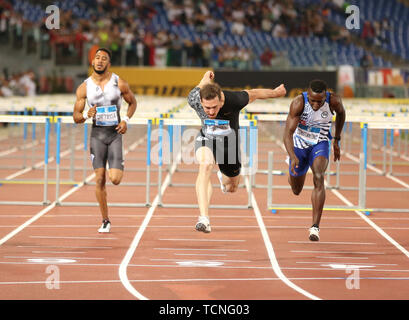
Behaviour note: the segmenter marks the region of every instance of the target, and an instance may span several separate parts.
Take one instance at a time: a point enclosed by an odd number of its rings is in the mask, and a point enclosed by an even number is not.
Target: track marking
[[[330,253],[338,254],[336,253],[347,254],[364,254],[373,255],[377,255],[386,254],[382,252],[354,252],[336,251],[315,251],[297,250],[293,250],[289,252],[300,253]]]
[[[228,256],[225,254],[186,254],[174,253],[174,255],[181,256]]]
[[[339,262],[297,262],[295,263],[302,264],[339,264]],[[370,263],[370,265],[379,266],[398,266],[398,264],[384,264]],[[357,262],[352,262],[350,263],[341,263],[344,264],[361,264]],[[330,259],[334,257],[329,257]]]
[[[47,236],[30,236],[30,238],[45,239],[66,239],[85,240],[116,240],[119,238],[115,238],[97,237],[65,237]]]
[[[78,252],[72,251],[32,251],[31,253],[35,254],[42,253],[61,253],[78,254],[84,254],[87,252],[80,252],[76,251]]]
[[[238,252],[246,252],[250,250],[245,249],[209,249],[197,248],[191,249],[193,248],[188,249],[182,248],[154,248],[154,250],[167,250],[165,251],[172,250],[190,251],[192,250],[195,251],[221,251]]]
[[[36,257],[18,256],[5,256],[2,258],[9,259],[72,259],[91,260],[103,260],[106,258],[93,258],[75,257]]]
[[[259,226],[268,255],[274,272],[286,285],[305,296],[313,300],[321,300],[321,299],[313,295],[296,285],[291,282],[282,272],[278,263],[277,259],[275,255],[274,249],[269,237],[268,233],[263,221],[260,210],[259,211],[258,205],[253,192],[251,192],[251,202],[256,219]],[[250,192],[250,184],[247,177],[246,177],[245,181],[247,189],[247,192]]]
[[[247,260],[223,260],[219,259],[213,260],[197,260],[177,259],[150,259],[150,261],[172,261],[179,262],[177,261],[188,262],[226,262],[233,262],[248,263],[253,261]]]
[[[321,256],[317,256],[314,258],[321,259],[358,259],[365,260],[370,258],[367,257],[329,257]]]
[[[164,241],[202,241],[207,242],[205,241],[212,242],[246,242],[246,240],[231,240],[213,239],[159,239],[157,240]]]
[[[133,295],[137,298],[141,300],[149,300],[140,293],[133,287],[129,281],[127,274],[127,268],[130,261],[133,256],[135,251],[139,244],[140,240],[148,225],[152,217],[155,210],[159,203],[159,194],[157,194],[143,221],[126,253],[124,258],[121,263],[119,269],[119,276],[124,287]],[[172,165],[170,172],[166,177],[161,187],[160,191],[162,195],[170,183],[170,177],[176,169],[177,161]],[[179,159],[180,155],[179,153],[178,157]]]
[[[39,245],[19,245],[18,248],[53,248],[78,249],[112,249],[112,247],[108,246],[95,246],[91,247],[85,246],[49,246],[43,245],[45,246]]]
[[[297,244],[326,244],[345,245],[376,245],[376,243],[369,243],[351,242],[333,242],[315,241],[317,242],[309,241],[288,241],[288,243]]]

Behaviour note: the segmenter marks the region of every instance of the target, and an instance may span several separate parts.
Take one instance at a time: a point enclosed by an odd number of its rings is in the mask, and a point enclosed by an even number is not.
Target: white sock
[[[223,178],[221,171],[217,171],[217,176],[219,180],[221,185],[221,189],[223,193],[224,193],[228,192],[226,190],[225,184],[224,186],[223,181],[222,176]]]

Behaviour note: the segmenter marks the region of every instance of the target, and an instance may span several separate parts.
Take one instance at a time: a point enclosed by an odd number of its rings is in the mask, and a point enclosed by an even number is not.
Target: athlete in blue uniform
[[[339,142],[341,138],[341,134],[345,120],[345,111],[340,97],[333,93],[328,92],[326,83],[321,80],[315,80],[310,83],[308,91],[297,97],[292,101],[286,123],[284,134],[284,143],[290,159],[289,168],[289,183],[295,195],[299,195],[303,188],[308,169],[311,168],[313,175],[314,188],[311,196],[313,216],[313,224],[309,231],[310,232],[309,239],[312,241],[319,241],[319,226],[325,199],[324,175],[328,165],[329,157],[329,142],[332,138],[331,133],[332,118],[334,113],[336,114],[335,127],[335,133],[333,146],[334,154],[334,161],[340,160],[340,149]]]

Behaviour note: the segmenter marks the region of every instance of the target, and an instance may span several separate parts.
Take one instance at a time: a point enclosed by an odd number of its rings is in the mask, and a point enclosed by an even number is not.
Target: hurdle
[[[36,166],[38,168],[43,166],[44,176],[44,180],[42,181],[43,187],[43,201],[0,201],[0,205],[27,205],[31,206],[42,205],[47,205],[51,203],[48,199],[48,186],[49,182],[48,177],[48,164],[51,159],[49,157],[50,139],[49,141],[50,133],[50,118],[45,116],[27,116],[9,115],[0,116],[0,122],[13,123],[22,123],[43,124],[45,125],[44,130],[45,141],[44,148],[44,161]],[[27,181],[21,180],[17,181],[13,181],[13,177],[8,179],[4,179],[0,181],[0,185],[16,183],[28,183],[33,182],[29,180]]]
[[[148,151],[146,161],[146,182],[127,184],[125,185],[140,186],[145,186],[146,201],[137,203],[135,202],[123,203],[119,202],[115,203],[108,203],[108,207],[148,207],[151,205],[150,198],[150,186],[151,188],[150,178],[151,165],[150,154]],[[59,192],[59,187],[56,187],[56,205],[61,206],[75,206],[94,207],[100,205],[96,202],[85,202],[67,201],[61,200]],[[150,145],[153,119],[145,119],[131,118],[128,124],[146,125],[147,129],[147,140],[148,146]],[[60,148],[61,123],[74,123],[73,118],[71,117],[58,117],[57,124],[57,140],[56,142],[58,155]],[[86,167],[86,157],[88,136],[86,128],[84,131],[84,171]],[[146,138],[143,137],[128,148],[130,151],[134,150]],[[60,175],[59,160],[56,169],[56,177],[58,179]],[[84,184],[91,185],[88,180],[90,179],[85,178],[82,183]],[[90,123],[93,119],[88,119],[86,122]],[[59,186],[59,181],[57,180],[57,186]],[[86,123],[83,127],[87,128]]]
[[[169,146],[169,153],[167,148],[165,151],[165,140],[163,134],[165,124],[169,128],[176,126],[176,130],[173,128],[169,131],[172,133],[172,140],[168,140],[173,141],[174,137],[179,136],[176,141],[180,142],[181,138],[178,133],[183,131],[178,129],[178,126],[192,126],[201,127],[201,120],[197,118],[195,119],[182,119],[167,118],[163,119],[159,119],[159,132],[158,137],[159,141],[158,156],[158,165],[159,169],[158,178],[158,185],[162,185],[162,174],[164,162],[164,151],[168,154],[172,155],[174,151],[173,145],[172,141]],[[240,120],[240,128],[249,128],[249,141],[247,145],[249,146],[248,168],[242,168],[249,176],[250,181],[252,181],[253,169],[252,171],[255,161],[255,156],[257,152],[257,122],[253,120]],[[248,195],[247,204],[241,205],[210,205],[209,208],[220,209],[248,209],[252,208],[251,197],[252,192],[250,183],[250,188],[248,191]],[[161,191],[159,188],[158,200],[158,206],[165,208],[199,208],[198,204],[186,204],[182,203],[178,204],[163,203],[163,196]],[[192,187],[196,184],[174,184],[173,182],[172,186]],[[168,171],[171,176],[174,171]],[[171,162],[174,157],[170,156]],[[177,165],[177,163],[172,163],[173,165]],[[245,138],[242,142],[247,141]]]

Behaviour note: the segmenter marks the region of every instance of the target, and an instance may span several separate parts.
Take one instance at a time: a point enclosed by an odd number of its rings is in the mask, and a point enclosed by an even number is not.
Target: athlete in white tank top
[[[109,72],[111,57],[110,51],[101,47],[96,52],[94,59],[92,61],[93,72],[91,76],[84,81],[77,89],[76,94],[76,100],[73,113],[73,118],[76,123],[83,123],[89,118],[93,118],[93,127],[91,133],[90,145],[92,162],[95,174],[96,188],[96,196],[100,209],[103,220],[102,225],[98,231],[102,233],[109,232],[111,224],[108,215],[107,197],[105,185],[106,183],[106,165],[108,160],[109,168],[108,174],[111,181],[114,185],[118,185],[121,181],[123,176],[123,156],[122,135],[126,133],[128,122],[136,110],[136,102],[135,97],[126,81],[123,80],[113,73]],[[120,120],[120,111],[122,96],[128,104],[127,116]],[[84,111],[86,100],[90,108],[85,113]]]
[[[85,80],[86,88],[87,101],[89,108],[97,105],[97,112],[93,120],[94,125],[101,126],[117,126],[120,122],[120,111],[122,100],[122,93],[118,86],[119,80],[119,76],[112,72],[110,79],[105,85],[103,89],[95,83],[91,76]]]
[[[309,230],[309,239],[312,241],[319,241],[319,226],[325,201],[325,191],[324,178],[329,159],[329,150],[328,141],[332,139],[331,134],[332,114],[336,112],[335,127],[335,134],[333,146],[334,154],[334,161],[340,160],[340,149],[339,142],[345,120],[345,111],[341,99],[338,95],[327,92],[327,87],[326,83],[320,80],[315,80],[310,83],[308,91],[297,97],[292,101],[287,119],[283,140],[290,159],[290,164],[289,168],[290,174],[288,180],[294,194],[298,195],[302,192],[308,168],[312,168],[314,188],[311,195],[312,205],[313,224]]]
[[[317,144],[318,143],[324,141],[328,141],[332,139],[330,131],[331,131],[332,117],[333,113],[329,106],[331,94],[326,91],[326,99],[323,105],[319,109],[315,111],[310,104],[308,100],[308,92],[303,92],[304,107],[303,112],[300,116],[300,121],[293,135],[293,140],[295,148],[305,149]]]

